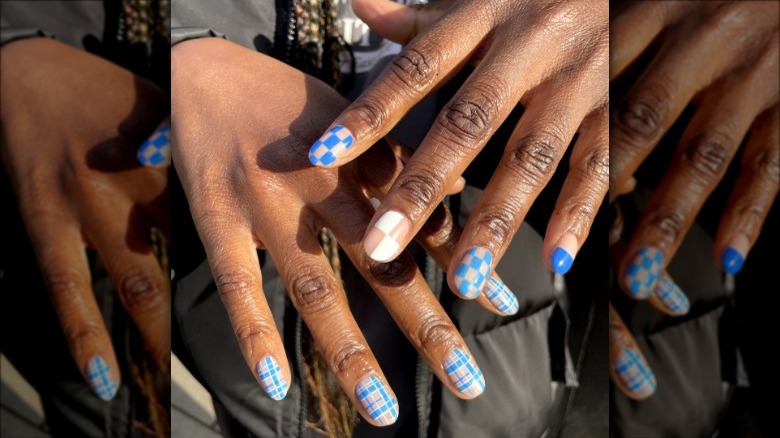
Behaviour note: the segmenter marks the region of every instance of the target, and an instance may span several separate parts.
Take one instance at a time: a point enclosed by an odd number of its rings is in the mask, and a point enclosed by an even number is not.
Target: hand
[[[572,153],[571,168],[547,229],[542,257],[549,268],[565,274],[586,237],[607,189],[608,159],[607,88],[608,5],[606,1],[572,2],[543,1],[535,2],[465,0],[437,2],[417,9],[386,1],[353,0],[353,9],[375,32],[406,46],[372,85],[332,123],[324,136],[311,147],[310,162],[321,167],[341,166],[357,158],[391,130],[410,109],[468,63],[477,67],[452,100],[447,104],[377,210],[365,235],[365,250],[375,261],[392,261],[413,238],[454,183],[520,101],[527,109],[512,135],[502,159],[470,217],[447,270],[450,288],[469,300],[479,296],[486,282],[471,276],[470,263],[489,272],[500,259],[536,197],[547,184],[576,132],[580,134]],[[382,228],[393,225],[395,241],[381,241]]]
[[[775,2],[746,2],[742,3],[636,2],[620,11],[611,23],[610,80],[625,78],[636,64],[640,67],[638,78],[613,108],[610,135],[610,199],[617,197],[616,189],[623,187],[688,104],[693,104],[696,110],[681,139],[665,175],[647,204],[625,252],[627,256],[621,263],[619,277],[623,290],[634,298],[645,299],[652,293],[661,272],[670,262],[705,201],[718,184],[749,131],[751,133],[742,151],[742,170],[729,200],[715,240],[714,259],[727,273],[736,274],[755,241],[780,186],[780,142],[778,108],[780,85],[778,33],[780,6]]]
[[[384,142],[359,162],[336,170],[309,167],[305,152],[318,133],[348,103],[324,84],[273,59],[221,39],[209,38],[176,44],[172,52],[172,117],[174,133],[173,158],[217,284],[246,361],[267,394],[276,400],[284,397],[292,379],[284,348],[263,292],[257,248],[266,249],[273,259],[296,307],[337,379],[365,419],[375,425],[393,424],[398,414],[397,401],[365,339],[350,312],[346,296],[317,241],[317,231],[328,226],[346,254],[381,299],[407,337],[448,389],[461,398],[473,398],[484,390],[484,379],[459,333],[430,290],[410,254],[404,252],[393,263],[376,263],[362,251],[362,234],[374,211],[364,191],[381,198],[402,164]],[[451,259],[455,233],[451,215],[440,205],[436,219],[420,236],[437,259]],[[470,371],[458,379],[447,366],[456,357],[466,358]],[[502,313],[517,312],[517,303],[505,294],[502,302],[511,304]],[[370,397],[381,396],[383,401],[372,405]]]
[[[51,39],[38,38],[13,42],[0,48],[2,93],[0,100],[3,132],[2,151],[3,159],[16,194],[20,211],[38,259],[39,265],[74,360],[97,395],[106,400],[113,398],[120,383],[119,370],[111,342],[92,292],[85,248],[97,248],[124,306],[138,328],[147,349],[163,373],[168,373],[170,360],[170,290],[167,281],[147,241],[151,227],[168,230],[167,178],[165,170],[141,167],[136,158],[136,149],[167,114],[167,98],[158,87],[109,62]]]

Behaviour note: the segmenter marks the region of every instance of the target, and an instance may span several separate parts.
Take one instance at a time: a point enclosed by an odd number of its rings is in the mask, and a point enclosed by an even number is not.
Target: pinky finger
[[[742,160],[741,170],[718,230],[714,250],[715,261],[726,272],[733,275],[740,271],[749,251],[757,240],[767,215],[780,188],[780,127],[780,109],[776,106],[759,116],[754,123]]]

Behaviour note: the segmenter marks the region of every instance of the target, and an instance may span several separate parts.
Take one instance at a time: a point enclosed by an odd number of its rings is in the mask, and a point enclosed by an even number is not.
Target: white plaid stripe
[[[519,308],[519,305],[516,297],[508,288],[504,283],[493,277],[490,277],[487,284],[486,295],[492,304],[501,312],[505,314],[513,314],[517,312]]]
[[[470,299],[478,296],[482,289],[490,273],[492,262],[492,254],[485,248],[479,247],[475,247],[468,250],[455,272],[454,276],[456,287],[463,296]]]
[[[455,348],[448,355],[445,360],[444,367],[446,373],[459,391],[473,397],[480,395],[484,391],[485,385],[485,381],[481,371],[471,357],[462,350]]]
[[[96,395],[106,401],[113,399],[118,388],[116,381],[112,377],[110,373],[110,368],[103,358],[99,356],[94,356],[86,363],[86,371],[89,384]]]
[[[356,394],[361,403],[371,418],[381,424],[386,425],[394,423],[398,417],[399,412],[397,399],[390,394],[385,385],[379,378],[374,375],[369,375],[360,381],[356,387]]]
[[[263,388],[270,398],[276,400],[280,400],[284,398],[287,392],[289,385],[284,376],[281,368],[276,360],[272,356],[268,355],[260,360],[257,365],[257,372]]]

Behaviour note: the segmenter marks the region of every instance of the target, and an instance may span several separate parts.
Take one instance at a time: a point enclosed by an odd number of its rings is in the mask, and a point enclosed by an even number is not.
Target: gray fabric
[[[83,38],[87,35],[92,35],[99,39],[103,38],[105,15],[103,1],[37,1],[15,0],[9,1],[3,0],[0,4],[0,28],[2,28],[2,43],[10,42],[14,36],[19,36],[19,29],[27,29],[27,36],[38,31],[53,36],[59,40],[75,47],[83,47]]]
[[[172,1],[171,29],[172,43],[179,42],[197,35],[205,36],[212,32],[218,35],[223,35],[232,41],[243,46],[267,53],[274,39],[274,34],[276,27],[276,6],[274,0],[241,1],[184,0]]]

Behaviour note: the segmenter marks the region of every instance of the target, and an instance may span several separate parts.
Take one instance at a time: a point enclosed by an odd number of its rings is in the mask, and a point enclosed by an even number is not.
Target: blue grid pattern
[[[280,400],[285,397],[289,387],[289,385],[283,374],[280,366],[276,360],[271,356],[267,355],[260,360],[257,365],[257,371],[262,387],[269,397],[275,400]]]
[[[108,401],[112,400],[117,392],[118,386],[116,382],[110,375],[110,368],[101,356],[93,356],[86,364],[87,379],[94,393],[103,400]]]
[[[501,312],[508,315],[515,314],[519,309],[518,301],[516,297],[503,282],[493,277],[489,277],[486,294],[491,303]]]
[[[478,247],[469,249],[461,262],[456,269],[454,277],[457,290],[467,299],[472,299],[477,297],[480,293],[490,273],[492,264],[492,255],[486,248]]]
[[[388,425],[393,423],[397,420],[399,413],[399,409],[397,399],[389,394],[385,385],[379,378],[374,375],[369,375],[358,383],[356,387],[356,394],[361,403],[371,418],[382,425]]]
[[[673,281],[664,275],[659,281],[656,287],[656,291],[659,298],[670,312],[679,315],[687,313],[690,308],[690,303],[686,296]]]
[[[155,167],[169,164],[171,154],[170,135],[171,126],[166,124],[162,126],[146,141],[141,145],[138,151],[137,158],[142,165]]]
[[[346,150],[350,148],[354,141],[354,139],[349,130],[341,126],[334,126],[312,145],[309,154],[309,159],[312,164],[318,166],[326,166],[331,164]]]
[[[615,365],[616,371],[630,392],[642,396],[646,396],[652,394],[656,388],[656,381],[653,373],[639,353],[630,348],[623,348],[622,352],[617,358]]]
[[[663,266],[663,255],[661,251],[655,248],[649,247],[645,247],[638,251],[627,271],[626,276],[626,283],[631,293],[638,298],[646,298],[651,294],[653,286],[661,273]]]
[[[482,373],[470,356],[460,349],[456,348],[446,357],[444,365],[445,371],[453,383],[460,392],[473,397],[480,395],[484,391],[485,385],[485,381]]]

